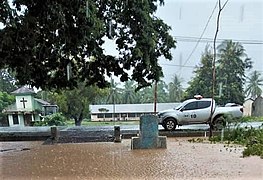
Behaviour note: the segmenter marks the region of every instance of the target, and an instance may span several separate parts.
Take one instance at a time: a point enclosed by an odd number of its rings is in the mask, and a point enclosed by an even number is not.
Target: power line
[[[199,42],[204,43],[213,42],[213,39],[211,38],[199,38],[195,37],[181,36],[173,36],[175,37],[177,41],[188,42]],[[229,39],[217,39],[217,43],[220,43],[226,40],[231,40],[235,42],[238,42],[244,44],[259,45],[263,44],[263,41],[261,40],[245,40]]]
[[[190,59],[196,49],[204,34],[213,15],[218,3],[218,1],[217,1],[213,10],[212,11],[212,12],[209,18],[208,19],[208,20],[204,28],[200,37],[197,41],[196,45],[195,46],[188,57],[183,65],[185,65]],[[181,69],[180,69],[178,74],[180,75],[181,71]]]
[[[191,68],[195,68],[196,66],[180,65],[168,64],[161,64],[159,65],[165,66],[169,66],[182,67]]]

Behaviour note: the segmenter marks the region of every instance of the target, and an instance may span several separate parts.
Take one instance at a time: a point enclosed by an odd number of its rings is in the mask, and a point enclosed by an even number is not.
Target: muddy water
[[[209,178],[222,179],[238,179],[242,178],[247,179],[259,179],[263,178],[263,160],[257,157],[247,158],[240,158],[243,148],[237,146],[226,149],[222,144],[217,145],[205,143],[190,143],[184,139],[177,139],[173,138],[168,140],[168,148],[164,150],[163,149],[147,150],[131,150],[130,145],[130,140],[125,140],[121,143],[93,143],[71,144],[43,145],[39,142],[4,142],[0,143],[0,153],[1,179],[179,179],[205,179]]]

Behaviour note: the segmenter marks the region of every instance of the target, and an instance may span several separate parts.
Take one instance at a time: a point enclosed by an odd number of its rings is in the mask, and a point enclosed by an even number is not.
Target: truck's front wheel
[[[165,130],[170,131],[171,131],[175,130],[176,126],[177,125],[175,120],[171,118],[169,118],[164,121],[164,126]]]

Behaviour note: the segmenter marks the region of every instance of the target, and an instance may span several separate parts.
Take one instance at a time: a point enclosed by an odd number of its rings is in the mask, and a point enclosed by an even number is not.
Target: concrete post
[[[139,137],[133,137],[132,140],[131,148],[134,149],[144,149],[163,148],[167,148],[166,143],[166,136],[159,136],[158,125],[158,120],[156,116],[152,115],[145,115],[140,118],[140,130]]]
[[[114,126],[114,142],[117,143],[121,142],[121,137],[120,126]]]
[[[57,127],[51,127],[51,138],[53,142],[57,142],[59,137],[59,129],[58,131]]]

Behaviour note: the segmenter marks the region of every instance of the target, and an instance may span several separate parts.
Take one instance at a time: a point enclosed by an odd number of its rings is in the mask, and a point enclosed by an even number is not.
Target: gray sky
[[[176,74],[182,78],[183,82],[182,84],[185,89],[188,85],[188,82],[193,76],[194,67],[200,63],[200,59],[206,45],[209,44],[212,46],[212,42],[210,42],[214,37],[216,26],[216,19],[218,11],[218,5],[212,14],[218,0],[165,0],[165,5],[158,8],[156,15],[164,20],[169,25],[172,27],[171,34],[177,39],[176,49],[172,49],[173,60],[169,61],[164,59],[160,59],[160,64],[162,65],[164,74],[164,80],[167,84],[172,81],[172,77]],[[218,40],[227,39],[231,39],[242,43],[248,56],[254,61],[253,70],[260,71],[263,77],[263,0],[229,0],[221,14],[219,31],[218,36]],[[104,46],[106,54],[118,55],[113,41],[108,41]],[[198,43],[197,42],[200,37],[204,39]],[[221,0],[222,4],[227,0]]]
[[[213,39],[216,28],[216,20],[218,12],[218,5],[216,8],[212,16],[211,15],[217,3],[217,0],[165,0],[165,6],[159,8],[156,16],[160,17],[168,24],[172,27],[171,34],[177,38],[177,48],[172,51],[173,57],[172,61],[163,60],[159,61],[163,68],[164,74],[164,79],[167,83],[171,81],[172,77],[175,74],[179,75],[183,80],[183,88],[188,86],[187,82],[193,77],[193,66],[198,65],[200,62],[201,55],[208,43],[212,46],[212,42],[201,42],[197,45],[197,41],[203,33],[203,38]],[[229,0],[221,14],[220,25],[218,39],[232,39],[242,43],[246,51],[247,55],[251,58],[254,63],[254,67],[253,70],[259,70],[263,76],[263,0]],[[225,0],[221,0],[222,4],[226,1]],[[181,64],[184,67],[180,67]],[[210,15],[211,17],[209,22]]]

